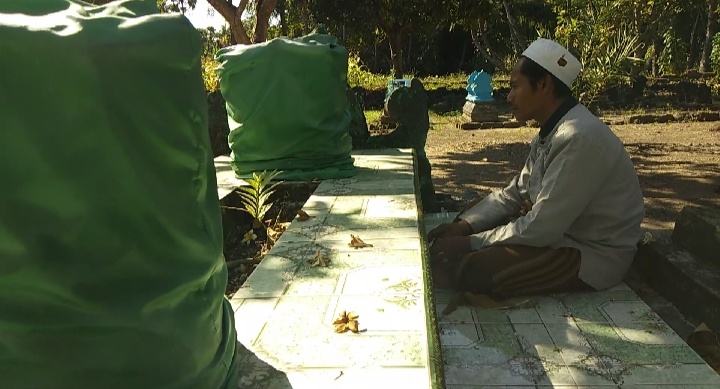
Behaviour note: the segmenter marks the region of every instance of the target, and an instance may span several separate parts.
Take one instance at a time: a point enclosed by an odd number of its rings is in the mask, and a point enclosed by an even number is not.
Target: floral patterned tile
[[[440,338],[446,370],[446,380],[448,384],[465,385],[536,385],[540,387],[565,387],[572,388],[590,386],[616,387],[628,384],[660,384],[664,383],[709,385],[720,381],[720,377],[695,354],[687,345],[677,343],[673,337],[647,337],[654,334],[631,333],[623,335],[621,326],[604,323],[579,322],[553,323],[525,323],[509,322],[475,323],[468,321],[473,313],[471,309],[459,312],[452,322],[440,322]]]
[[[284,389],[285,388],[291,389],[289,380],[286,374],[282,371],[277,369],[263,360],[255,353],[246,348],[242,343],[238,342],[238,389],[272,388]]]
[[[720,376],[706,364],[700,364],[648,365],[635,366],[630,368],[627,375],[623,376],[622,389],[632,385],[669,385],[673,384],[678,385],[714,385],[715,388],[720,388]]]
[[[494,385],[447,385],[446,388],[449,389],[535,389],[538,387],[532,383],[527,385],[504,385],[500,386]]]
[[[290,283],[285,294],[287,296],[343,295],[356,295],[365,296],[374,295],[392,296],[400,293],[411,294],[415,296],[422,296],[422,272],[419,266],[415,265],[365,265],[360,262],[348,263],[344,269],[341,265],[334,268],[312,268],[301,266]]]
[[[314,212],[311,210],[306,212],[314,217],[308,220],[302,222],[297,220],[293,221],[287,229],[282,234],[275,244],[273,250],[279,246],[283,246],[289,243],[295,243],[299,242],[304,243],[313,241],[317,237],[341,231],[340,227],[332,225],[326,223],[327,213],[319,212]]]
[[[233,298],[233,300],[238,307],[234,312],[236,332],[237,332],[238,341],[246,347],[251,348],[254,341],[262,331],[266,323],[267,319],[273,312],[278,303],[279,298],[253,298],[249,299]]]
[[[622,385],[618,387],[621,389],[716,389],[719,387],[716,385],[696,385],[692,384],[688,385],[666,384],[650,384],[648,385]]]
[[[403,387],[412,388],[429,388],[429,377],[426,370],[421,368],[376,368],[374,369],[291,369],[284,373],[284,377],[274,380],[281,381],[274,385],[281,385],[285,384],[290,386],[268,386],[272,388],[313,389],[321,388],[334,389],[386,388],[392,382],[402,382]],[[262,384],[257,386],[246,386],[240,388],[265,388]]]
[[[626,363],[635,365],[648,364],[700,364],[704,363],[702,359],[674,333],[668,332],[651,332],[640,331],[635,328],[629,327],[621,323],[616,324],[600,323],[577,323],[578,327],[595,351],[601,355],[610,355]]]
[[[300,368],[362,368],[385,367],[425,367],[427,362],[425,347],[426,342],[423,330],[404,329],[398,328],[397,309],[405,309],[389,303],[382,305],[379,297],[363,299],[365,305],[357,306],[345,306],[343,298],[325,296],[313,297],[284,297],[280,299],[272,313],[263,317],[265,323],[261,333],[251,344],[252,350],[261,358],[281,370]],[[359,326],[361,333],[335,333],[332,322],[344,310],[353,311],[359,314]],[[371,311],[371,307],[382,306],[386,312]],[[409,313],[408,318],[417,316]],[[358,305],[361,300],[353,301]]]
[[[320,244],[330,249],[340,252],[359,253],[370,253],[377,257],[388,255],[395,251],[414,250],[418,253],[415,259],[415,263],[419,263],[421,245],[417,237],[417,230],[411,227],[407,229],[400,228],[381,231],[369,230],[355,230],[345,231],[323,237],[315,240],[315,243]],[[371,244],[372,247],[355,248],[350,246],[351,238],[351,234],[359,237],[364,243]]]
[[[232,160],[230,156],[226,155],[222,156],[219,156],[214,159],[214,166],[215,166],[218,195],[219,199],[222,199],[234,191],[236,188],[247,184],[247,182],[236,177],[231,165]]]
[[[357,173],[353,178],[358,180],[367,181],[371,181],[380,180],[389,182],[408,181],[413,182],[414,176],[413,167],[411,163],[403,162],[399,163],[395,162],[385,163],[370,160],[362,162],[362,167],[356,167]]]
[[[382,180],[362,181],[351,179],[346,179],[346,181],[331,183],[327,181],[322,182],[315,191],[313,195],[328,196],[335,196],[350,195],[354,196],[391,195],[400,195],[402,194],[415,195],[415,186],[413,180],[392,180],[394,181]]]
[[[370,218],[363,215],[342,215],[330,214],[325,221],[325,226],[342,226],[342,229],[354,230],[373,229],[383,229],[383,230],[407,227],[413,227],[417,229],[418,227],[417,217],[408,215],[404,217],[386,218]]]
[[[355,162],[355,166],[360,169],[367,168],[372,169],[374,168],[382,170],[397,171],[413,171],[413,158],[410,156],[366,156],[361,158],[357,158]]]
[[[560,298],[564,305],[576,321],[599,322],[607,322],[611,317],[608,310],[613,310],[617,311],[617,307],[622,306],[634,306],[639,307],[643,306],[647,307],[645,303],[631,290],[619,290],[615,291],[608,291],[568,294]]]
[[[337,196],[330,213],[336,215],[361,215],[366,206],[369,196],[343,195]]]
[[[420,250],[394,250],[366,249],[338,251],[323,244],[308,243],[289,243],[268,255],[233,296],[234,299],[259,297],[306,296],[344,294],[355,294],[364,295],[384,293],[385,289],[402,282],[413,284],[420,294],[422,290],[422,270],[417,259],[420,255]],[[325,261],[326,267],[318,262]]]
[[[497,387],[498,389],[508,387],[536,388],[533,381],[529,380],[520,373],[511,370],[506,366],[494,366],[468,365],[466,366],[447,366],[445,370],[446,383],[448,387],[455,387],[452,385],[472,385],[473,388],[482,387]]]
[[[238,299],[253,298],[276,297],[282,296],[285,293],[289,283],[292,279],[298,268],[298,262],[288,258],[270,254],[266,256],[260,264],[236,292],[233,296],[232,302]]]
[[[325,196],[315,195],[311,195],[301,208],[311,214],[310,211],[314,210],[319,212],[322,211],[329,211],[337,200],[338,196],[327,195]]]
[[[367,218],[412,218],[417,219],[417,202],[414,193],[407,195],[391,195],[387,196],[383,195],[369,196],[338,196],[333,203],[332,208],[329,213],[333,215],[342,216],[361,216]]]

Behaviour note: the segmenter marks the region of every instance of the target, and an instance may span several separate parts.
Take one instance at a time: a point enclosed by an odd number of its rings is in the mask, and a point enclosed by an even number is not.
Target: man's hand
[[[435,228],[430,231],[427,236],[427,242],[433,242],[435,239],[445,237],[468,236],[472,234],[473,232],[472,228],[468,222],[463,220],[455,222],[442,224]]]
[[[448,237],[441,237],[435,239],[429,249],[430,257],[432,262],[437,262],[448,263],[457,261],[461,256],[472,251],[471,248],[470,236],[450,236]]]

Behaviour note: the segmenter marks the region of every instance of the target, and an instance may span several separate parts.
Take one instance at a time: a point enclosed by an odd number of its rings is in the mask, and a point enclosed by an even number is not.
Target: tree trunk
[[[289,31],[287,23],[286,10],[286,0],[278,0],[277,5],[278,12],[280,16],[281,34],[282,36],[289,37]]]
[[[470,31],[472,40],[474,45],[476,49],[487,61],[498,69],[502,72],[507,72],[507,70],[502,60],[501,60],[490,51],[490,46],[487,41],[485,34],[487,29],[483,28],[479,35],[477,29],[470,28]],[[480,34],[484,38],[485,44],[480,38]]]
[[[256,22],[253,35],[252,43],[259,43],[267,40],[267,34],[269,26],[269,19],[276,6],[278,0],[255,0],[256,2],[255,10],[256,14]]]
[[[718,0],[708,0],[708,18],[705,38],[699,70],[702,72],[711,72],[712,70],[711,62],[712,42],[714,36],[718,29],[718,17],[717,13],[718,9]]]
[[[391,56],[391,59],[393,67],[393,76],[396,80],[402,78],[404,74],[402,52],[402,39],[403,29],[395,27],[390,29],[387,33],[389,40]]]
[[[695,43],[698,25],[701,18],[701,12],[698,12],[696,17],[688,44],[688,49],[686,67],[684,70],[686,70],[694,68],[696,52],[696,47]]]
[[[247,5],[248,0],[241,0],[238,6],[233,6],[231,0],[207,0],[210,5],[228,22],[233,40],[236,44],[250,44],[251,42],[247,33],[241,21],[241,17]]]
[[[513,44],[515,48],[518,55],[520,55],[527,47],[527,42],[520,32],[517,21],[513,15],[511,10],[510,5],[508,0],[503,0],[503,5],[506,12],[509,25],[510,25],[511,35],[513,38]]]
[[[662,38],[656,34],[653,44],[653,55],[651,68],[652,74],[656,78],[659,74],[659,60],[661,52],[664,50],[664,47]]]

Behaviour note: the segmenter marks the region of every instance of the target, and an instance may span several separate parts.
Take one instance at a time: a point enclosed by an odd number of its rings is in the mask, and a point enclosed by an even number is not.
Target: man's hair
[[[520,73],[527,77],[532,88],[535,89],[540,79],[548,75],[551,77],[554,87],[554,93],[555,97],[559,98],[572,97],[571,89],[554,75],[531,59],[525,56],[519,57],[522,59],[520,69]]]

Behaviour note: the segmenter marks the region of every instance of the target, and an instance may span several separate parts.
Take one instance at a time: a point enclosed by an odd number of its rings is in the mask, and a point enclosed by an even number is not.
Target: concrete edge
[[[657,293],[675,305],[681,313],[697,322],[703,322],[715,331],[720,331],[720,267],[695,259],[687,252],[673,248],[669,243],[652,242],[640,247],[633,263],[634,268]]]

